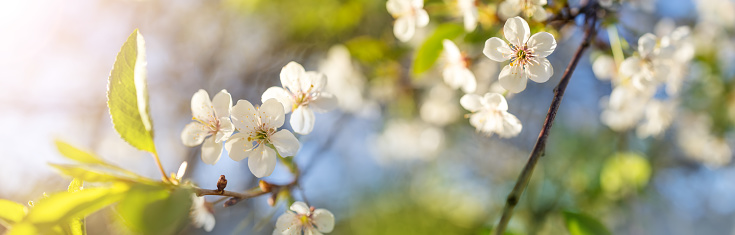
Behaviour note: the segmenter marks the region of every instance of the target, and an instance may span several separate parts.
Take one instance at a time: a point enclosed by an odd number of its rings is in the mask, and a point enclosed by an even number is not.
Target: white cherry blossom
[[[603,123],[615,131],[625,131],[635,126],[640,121],[644,114],[648,102],[654,94],[655,90],[651,88],[643,90],[640,90],[628,83],[616,86],[607,100],[601,101],[601,105],[604,109],[601,114],[600,118]]]
[[[204,197],[200,197],[195,194],[192,194],[192,206],[190,212],[190,217],[194,226],[198,228],[203,228],[206,232],[211,232],[215,224],[215,218],[213,214],[214,212],[213,208],[211,203],[207,202]]]
[[[540,22],[545,20],[549,17],[543,6],[547,4],[547,0],[505,0],[499,4],[498,9],[499,18],[506,19],[517,16],[521,13],[528,17]]]
[[[492,134],[496,134],[503,138],[508,138],[516,136],[522,131],[522,123],[513,115],[507,112],[508,108],[507,102],[502,95],[495,93],[488,93],[483,96],[481,96],[474,94],[465,94],[460,100],[460,104],[466,109],[474,113],[470,115],[470,124],[475,127],[479,131],[491,136]]]
[[[649,87],[654,87],[661,83],[666,81],[670,67],[666,57],[659,55],[662,51],[657,37],[655,35],[648,33],[639,38],[638,43],[638,55],[631,56],[623,61],[620,66],[620,74],[624,77],[631,79],[636,88],[641,89],[646,89]]]
[[[321,112],[325,112],[330,110],[337,106],[337,100],[333,94],[324,91],[327,84],[327,79],[324,74],[312,71],[306,72],[304,68],[298,63],[292,61],[281,69],[280,78],[283,88],[279,87],[272,87],[267,89],[262,96],[262,103],[269,99],[275,99],[282,103],[285,113],[293,112],[290,118],[290,123],[295,132],[303,135],[308,134],[312,131],[315,121],[314,111]]]
[[[214,165],[219,159],[222,153],[222,142],[228,139],[234,131],[233,125],[229,117],[232,105],[231,96],[225,89],[216,94],[213,100],[210,100],[208,93],[204,90],[200,90],[192,96],[191,107],[194,121],[188,124],[181,133],[181,139],[184,145],[189,147],[193,147],[203,143],[201,150],[201,158],[204,163]]]
[[[310,207],[304,202],[297,201],[292,204],[288,210],[277,219],[273,235],[299,235],[303,234],[308,235],[318,235],[332,232],[334,225],[334,215],[329,211],[325,209],[315,209],[314,207]]]
[[[393,27],[394,34],[400,41],[405,42],[411,39],[416,32],[416,28],[428,25],[429,21],[429,15],[423,8],[424,0],[388,0],[386,4],[387,11],[396,19],[394,23],[394,29]]]
[[[732,159],[733,154],[727,139],[716,135],[712,132],[713,123],[710,117],[702,114],[684,113],[677,119],[677,142],[687,157],[705,164],[712,167],[721,167],[730,163]]]
[[[378,135],[373,137],[371,141],[374,146],[376,160],[380,165],[391,166],[398,163],[417,161],[428,161],[435,158],[444,150],[446,143],[446,137],[442,129],[418,120],[391,119],[393,120],[387,120],[383,131]]]
[[[469,68],[469,63],[467,59],[460,51],[456,45],[451,40],[445,39],[443,41],[443,51],[446,63],[443,72],[444,81],[451,87],[455,89],[460,88],[466,93],[474,93],[477,85],[475,76]]]
[[[671,101],[666,101],[652,100],[646,105],[645,116],[645,120],[639,124],[638,128],[636,129],[636,133],[639,138],[643,138],[651,136],[657,136],[663,133],[669,126],[673,121],[676,109],[676,103]]]
[[[540,32],[531,36],[528,24],[525,20],[519,17],[514,17],[507,20],[504,26],[504,34],[510,45],[497,37],[490,38],[486,41],[483,53],[492,60],[499,62],[510,60],[510,64],[505,66],[501,71],[499,75],[499,81],[502,86],[509,91],[515,93],[523,91],[526,87],[527,80],[530,79],[538,83],[546,82],[553,74],[553,68],[546,57],[552,53],[555,49],[557,44],[554,38],[550,33],[544,32]]]
[[[235,161],[239,161],[248,158],[248,165],[250,170],[256,177],[261,178],[270,175],[275,168],[278,153],[284,157],[293,156],[298,152],[300,145],[295,136],[289,130],[277,130],[284,124],[285,118],[284,109],[280,102],[273,99],[269,99],[264,102],[261,107],[256,108],[248,100],[239,100],[236,105],[232,108],[232,115],[233,123],[239,133],[232,135],[225,145],[230,157]]]
[[[457,0],[458,10],[459,8],[460,13],[463,17],[464,26],[466,31],[469,32],[473,31],[477,27],[478,21],[478,15],[477,0]]]
[[[369,101],[364,98],[365,83],[366,79],[353,63],[349,50],[343,45],[336,45],[331,47],[327,54],[327,58],[319,64],[319,71],[323,72],[327,77],[328,82],[325,88],[337,98],[339,108],[346,112],[355,113],[362,111],[368,105]]]

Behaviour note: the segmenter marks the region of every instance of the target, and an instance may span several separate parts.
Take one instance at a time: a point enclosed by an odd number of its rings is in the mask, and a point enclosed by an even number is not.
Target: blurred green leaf
[[[153,138],[152,122],[149,114],[147,84],[145,44],[143,37],[136,29],[129,37],[122,47],[118,54],[108,81],[108,105],[111,117],[114,127],[123,139],[135,148],[156,154]]]
[[[611,234],[603,224],[596,219],[586,214],[564,211],[563,213],[566,227],[571,235],[606,235]]]
[[[52,195],[36,203],[22,222],[33,224],[40,230],[48,230],[58,225],[69,222],[74,218],[84,217],[122,199],[129,188],[128,184],[113,184],[112,186],[103,188],[97,188],[87,189],[75,192],[63,192]]]
[[[60,140],[56,140],[55,143],[59,152],[65,157],[78,162],[83,163],[96,164],[107,165],[107,163],[98,157],[92,154],[77,148],[67,143]]]
[[[645,186],[650,178],[651,172],[651,167],[647,159],[637,153],[630,152],[626,153],[617,153],[606,161],[600,174],[600,184],[607,195],[614,198],[622,196],[634,190],[639,189]]]
[[[78,218],[73,218],[68,225],[67,230],[68,228],[67,232],[68,234],[77,235],[82,235],[86,234],[85,218],[83,217],[76,217]],[[83,186],[83,181],[80,180],[76,178],[74,178],[68,187],[67,191],[72,193],[81,191]]]
[[[81,166],[70,165],[54,164],[48,164],[59,170],[62,174],[70,176],[74,178],[89,182],[111,182],[116,181],[123,180],[123,178],[107,173],[99,172],[87,169]]]
[[[382,41],[366,36],[362,36],[350,40],[345,43],[345,46],[349,49],[351,55],[360,61],[366,64],[371,64],[383,60],[388,50],[387,45]]]
[[[0,224],[3,224],[5,226],[10,226],[22,220],[24,216],[25,216],[27,212],[27,208],[23,205],[15,202],[3,199],[0,199]]]
[[[122,219],[124,224],[128,226],[133,232],[143,234],[175,234],[187,223],[192,202],[191,198],[193,191],[187,188],[177,188],[172,190],[164,185],[145,185],[141,184],[133,187],[127,195],[117,206],[117,211]]]
[[[464,31],[463,27],[456,24],[447,23],[449,24],[444,24],[437,27],[434,32],[421,46],[417,52],[413,65],[413,74],[416,75],[423,73],[432,67],[442,52],[443,46],[442,42],[445,38],[451,40],[462,34]]]

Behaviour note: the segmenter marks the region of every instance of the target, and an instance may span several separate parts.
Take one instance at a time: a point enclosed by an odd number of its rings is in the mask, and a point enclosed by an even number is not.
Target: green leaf
[[[3,224],[5,226],[9,226],[13,224],[17,223],[23,219],[27,212],[27,208],[23,205],[15,202],[3,199],[0,199],[0,214],[0,224]]]
[[[78,218],[73,218],[65,229],[67,230],[67,234],[78,235],[82,235],[86,234],[85,217],[76,217]],[[74,178],[68,187],[68,192],[72,193],[81,191],[83,186],[83,181],[76,178]]]
[[[563,213],[565,221],[566,226],[569,231],[571,235],[607,235],[611,234],[603,224],[596,219],[586,214],[564,211]]]
[[[145,185],[141,184],[133,187],[125,198],[117,206],[117,210],[124,224],[135,233],[146,234],[175,234],[187,224],[192,201],[191,197],[193,193],[192,189],[184,188],[170,189],[164,186],[158,185]]]
[[[126,184],[115,184],[109,187],[85,189],[77,192],[63,192],[54,194],[38,202],[34,206],[28,213],[23,222],[32,224],[41,229],[51,229],[55,226],[69,222],[74,218],[84,217],[105,207],[120,200],[124,197],[125,193],[130,187]]]
[[[81,163],[96,164],[106,165],[109,164],[98,157],[88,152],[84,151],[69,144],[60,140],[56,140],[55,143],[59,152],[65,157],[76,161]]]
[[[623,153],[617,153],[606,161],[600,174],[600,183],[606,195],[612,198],[617,198],[628,195],[635,190],[645,187],[650,179],[651,173],[651,167],[647,159],[638,153],[630,152],[625,152]]]
[[[413,65],[413,74],[416,75],[420,74],[431,68],[439,57],[443,49],[442,41],[445,39],[453,39],[462,34],[464,31],[463,27],[456,24],[447,23],[449,24],[444,24],[437,27],[432,35],[422,44],[417,53]]]
[[[136,29],[130,36],[124,44],[118,54],[109,78],[108,85],[108,105],[111,117],[114,127],[123,139],[135,148],[156,154],[153,138],[152,122],[149,113],[148,100],[146,66],[145,43],[143,37]]]
[[[86,169],[80,166],[71,165],[53,164],[48,164],[59,170],[62,174],[70,176],[76,179],[79,179],[88,182],[110,182],[124,180],[126,179],[111,174],[100,172],[95,171]]]

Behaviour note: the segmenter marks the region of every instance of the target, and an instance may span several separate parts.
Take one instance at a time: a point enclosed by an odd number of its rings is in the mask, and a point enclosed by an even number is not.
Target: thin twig
[[[560,105],[567,86],[572,74],[576,67],[584,51],[589,45],[591,40],[596,32],[596,16],[595,7],[591,7],[590,12],[585,12],[585,16],[587,21],[585,34],[582,43],[577,49],[572,59],[566,69],[558,85],[554,90],[554,95],[551,103],[542,129],[539,135],[536,143],[529,157],[528,161],[519,176],[513,189],[507,197],[506,202],[501,219],[495,230],[495,234],[499,235],[503,234],[512,215],[514,209],[528,184],[537,162],[544,153],[547,139],[554,120]]]

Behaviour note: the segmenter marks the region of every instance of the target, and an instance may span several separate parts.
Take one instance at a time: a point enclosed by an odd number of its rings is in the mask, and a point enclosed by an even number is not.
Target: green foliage
[[[27,208],[23,205],[15,202],[3,199],[0,199],[0,214],[0,225],[8,227],[15,223],[20,222],[27,212]]]
[[[81,163],[96,164],[101,164],[105,165],[107,163],[98,157],[94,155],[73,146],[67,143],[60,140],[55,140],[55,143],[59,152],[64,156],[70,159]]]
[[[602,188],[608,196],[615,198],[630,193],[630,192],[644,187],[650,178],[651,172],[651,167],[647,159],[639,154],[630,152],[628,153],[618,153],[607,160],[601,172],[600,181]]]
[[[100,172],[92,170],[86,169],[85,167],[72,165],[48,164],[59,170],[62,174],[70,176],[76,179],[80,179],[84,181],[91,182],[110,182],[123,180],[123,178],[117,176],[109,173]]]
[[[389,51],[387,45],[383,41],[379,40],[366,36],[362,36],[350,40],[345,43],[345,45],[348,49],[353,57],[365,64],[373,64],[378,62],[384,59]]]
[[[178,188],[171,190],[166,187],[162,187],[159,185],[147,185],[141,184],[135,186],[128,192],[126,196],[116,207],[119,214],[124,224],[128,226],[133,232],[141,234],[174,234],[187,223],[190,208],[192,202],[191,197],[193,190],[186,188]]]
[[[463,27],[456,24],[452,24],[443,24],[437,27],[434,32],[421,46],[417,52],[414,60],[412,73],[415,75],[421,74],[431,68],[439,57],[443,49],[442,41],[445,39],[453,39],[462,34],[464,31]]]
[[[118,54],[108,81],[108,105],[111,117],[114,127],[123,139],[135,148],[156,154],[153,138],[152,122],[149,114],[148,99],[146,80],[146,66],[145,43],[143,38],[136,28],[124,44]]]
[[[596,219],[588,215],[580,213],[565,211],[563,213],[566,227],[571,235],[607,235],[611,234],[603,224]]]
[[[66,233],[74,235],[82,235],[86,234],[85,217],[78,217],[72,219],[68,225]],[[83,181],[76,178],[74,178],[68,187],[68,192],[72,193],[81,191],[83,186]]]

